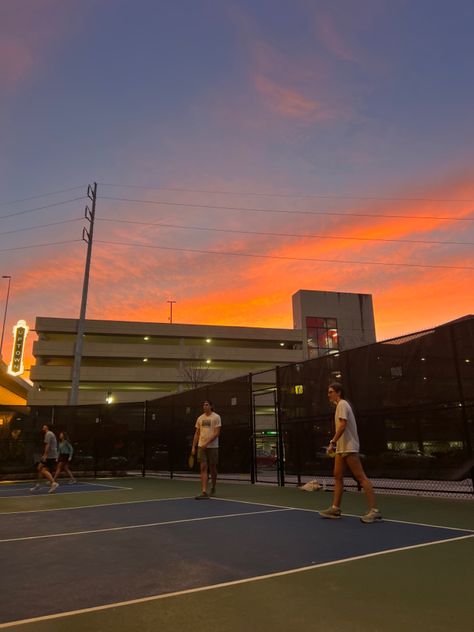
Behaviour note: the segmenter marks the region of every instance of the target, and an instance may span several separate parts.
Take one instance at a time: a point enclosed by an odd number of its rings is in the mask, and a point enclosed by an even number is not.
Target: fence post
[[[146,473],[146,455],[147,433],[147,428],[148,406],[148,402],[147,399],[144,403],[143,412],[143,442],[142,465],[142,477],[145,477]]]
[[[248,373],[248,377],[249,393],[249,397],[250,435],[248,440],[250,453],[250,472],[251,484],[256,484],[255,468],[256,464],[255,457],[255,412],[254,408],[253,385],[252,373]]]
[[[278,485],[283,487],[285,484],[285,460],[283,436],[281,421],[281,393],[280,370],[280,366],[275,366],[276,374],[276,393],[275,391],[276,399],[275,405],[276,417],[276,425],[278,441]]]

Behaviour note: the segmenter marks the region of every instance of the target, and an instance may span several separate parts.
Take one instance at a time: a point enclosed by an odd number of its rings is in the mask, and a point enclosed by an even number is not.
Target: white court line
[[[173,497],[153,499],[136,500],[130,501],[107,503],[102,503],[93,505],[89,505],[70,507],[65,507],[45,509],[41,509],[20,511],[0,512],[0,520],[3,515],[39,513],[46,512],[66,511],[105,507],[123,505],[157,502],[176,500],[194,499],[194,496],[186,496],[184,497]],[[122,488],[125,489],[134,489],[132,488]]]
[[[447,526],[424,523],[395,519],[383,518],[382,522],[387,522],[404,524],[418,526],[435,528],[448,530],[461,531],[472,533],[474,533],[474,529],[459,527],[451,527]],[[283,506],[284,505],[276,505],[264,503],[258,503],[250,501],[235,501],[232,499],[219,498],[213,500],[220,500],[226,502],[240,502],[244,504],[257,505],[272,507],[278,507],[306,512],[319,514],[320,510],[316,509],[303,508]],[[342,517],[360,518],[359,514],[342,513]]]
[[[473,535],[467,535],[445,540],[437,540],[425,543],[396,548],[322,563],[287,570],[243,579],[230,581],[196,588],[156,595],[119,602],[110,603],[105,605],[86,608],[26,619],[0,624],[0,630],[15,626],[89,613],[165,599],[244,584],[308,571],[384,555],[399,552],[457,541],[474,537]]]
[[[92,490],[74,490],[62,492],[60,494],[61,496],[65,495],[85,493],[89,494],[92,493],[97,493],[106,491],[127,490],[133,490],[133,488],[123,487],[107,486],[103,485],[108,489]],[[46,497],[47,493],[43,493],[31,492],[27,495],[11,496],[7,496],[3,497],[8,500],[16,498],[23,498]],[[6,513],[28,513],[26,512],[0,512],[0,516]],[[65,485],[60,485],[60,487],[65,487]],[[47,509],[42,511],[48,511]],[[92,485],[94,483],[89,483]],[[2,498],[0,494],[0,499]]]
[[[99,486],[114,489],[123,489],[132,490],[133,488],[112,485],[103,483],[99,483],[90,481],[80,481],[80,480],[75,484],[80,485]],[[99,480],[103,480],[105,479],[101,479]]]
[[[261,511],[245,512],[238,513],[183,519],[141,524],[135,525],[126,525],[117,527],[71,532],[38,535],[4,539],[0,539],[0,543],[6,543],[53,538],[102,533],[121,531],[169,525],[218,519],[248,516],[254,516],[263,514],[292,511],[296,510],[289,508],[273,509]]]
[[[149,499],[110,503],[105,503],[93,505],[32,510],[5,512],[0,512],[0,520],[3,515],[21,514],[60,511],[65,511],[81,509],[98,508],[112,506],[145,503],[166,501],[191,499],[195,496],[187,496],[183,497],[174,497],[158,499]],[[287,506],[260,502],[239,500],[238,499],[224,498],[219,498],[210,499],[214,502],[229,502],[284,509],[290,509],[318,514],[320,510],[314,509]],[[451,527],[447,526],[394,519],[384,518],[382,522],[389,522],[442,529],[474,533],[474,530],[461,527]],[[358,518],[361,516],[354,514],[344,513],[343,516]],[[128,490],[134,488],[117,488],[114,489],[123,489]],[[23,496],[18,498],[25,498]]]

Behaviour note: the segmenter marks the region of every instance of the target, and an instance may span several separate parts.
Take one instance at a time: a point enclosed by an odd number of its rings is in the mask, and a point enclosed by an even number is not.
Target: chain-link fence
[[[304,476],[329,477],[332,465],[325,455],[325,448],[333,432],[333,411],[327,399],[327,387],[331,381],[341,382],[356,414],[364,466],[370,476],[376,479],[375,484],[386,489],[420,489],[420,482],[410,486],[409,481],[425,481],[423,489],[460,493],[472,491],[473,470],[474,386],[474,319],[469,319],[431,330],[366,346],[279,369],[279,391],[280,423],[285,445],[285,473],[295,475],[300,481]]]
[[[125,475],[197,476],[197,470],[190,471],[187,466],[197,416],[202,412],[202,402],[208,398],[224,421],[220,444],[220,477],[253,482],[267,480],[258,472],[261,465],[269,482],[297,483],[314,477],[330,484],[332,463],[324,451],[333,432],[334,412],[327,398],[328,383],[341,381],[356,413],[364,467],[376,486],[386,490],[458,493],[472,493],[474,470],[473,452],[474,430],[474,317],[434,329],[283,367],[269,372],[268,380],[251,375],[145,402],[89,406],[42,406],[38,407],[0,406],[0,478],[33,476],[42,448],[41,426],[48,424],[55,433],[68,432],[74,447],[73,468],[78,475]],[[279,475],[271,476],[272,467]]]

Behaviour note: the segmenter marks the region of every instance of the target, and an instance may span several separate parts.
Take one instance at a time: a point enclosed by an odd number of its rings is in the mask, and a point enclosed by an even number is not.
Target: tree
[[[180,362],[179,373],[183,386],[189,390],[198,388],[207,384],[220,380],[220,373],[211,368],[208,363],[201,350],[196,348],[191,348],[187,359]]]

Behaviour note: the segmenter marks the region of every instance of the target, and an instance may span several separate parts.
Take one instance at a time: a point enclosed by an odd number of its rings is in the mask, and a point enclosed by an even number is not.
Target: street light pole
[[[170,305],[170,313],[169,320],[170,324],[172,324],[173,312],[173,304],[177,303],[176,302],[175,300],[169,300],[167,301]]]
[[[3,280],[4,279],[8,279],[8,283],[6,299],[5,305],[3,322],[1,338],[0,343],[0,360],[3,359],[2,352],[3,346],[4,336],[6,321],[8,306],[10,290],[11,279],[12,277],[8,275],[2,275]]]

